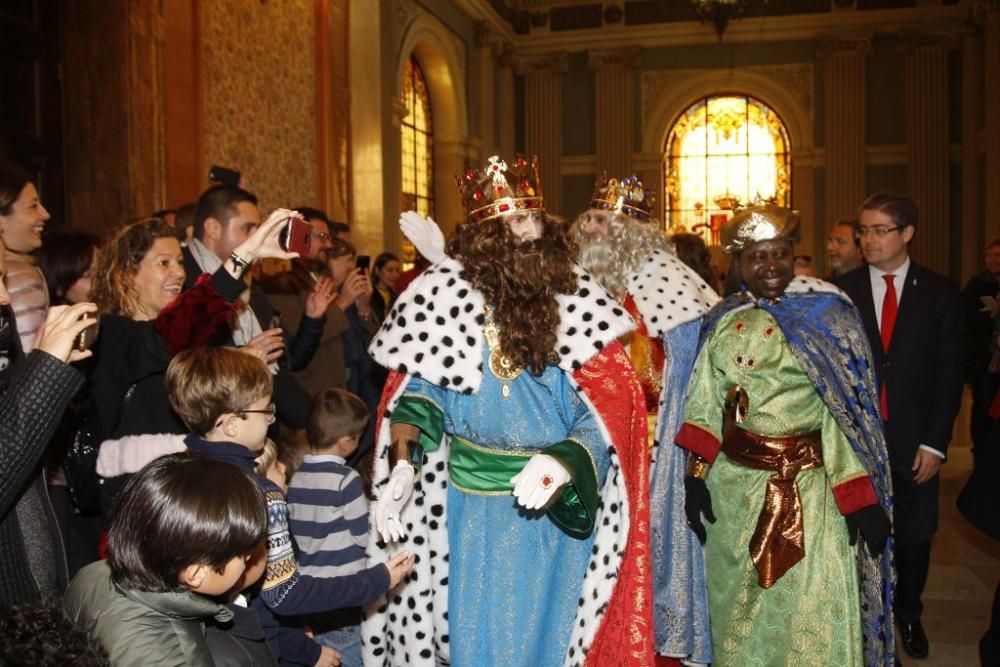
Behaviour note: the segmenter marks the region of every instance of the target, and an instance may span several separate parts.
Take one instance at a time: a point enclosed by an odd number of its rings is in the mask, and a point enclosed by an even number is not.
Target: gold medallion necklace
[[[499,380],[503,381],[502,393],[505,398],[510,395],[510,388],[506,383],[515,379],[520,376],[522,369],[514,365],[511,359],[504,354],[500,344],[500,337],[499,330],[494,321],[492,308],[487,306],[483,331],[490,349],[488,364],[490,372]]]

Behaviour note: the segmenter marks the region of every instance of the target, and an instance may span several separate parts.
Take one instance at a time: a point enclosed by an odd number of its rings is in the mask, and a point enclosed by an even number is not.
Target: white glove
[[[413,244],[418,252],[433,264],[446,258],[444,236],[436,222],[429,218],[424,217],[414,211],[406,211],[401,214],[399,221],[401,231]]]
[[[514,485],[513,494],[519,504],[530,510],[541,509],[556,492],[571,481],[570,474],[558,460],[546,454],[537,454],[532,457],[521,471],[510,480]]]
[[[398,461],[391,474],[384,493],[379,499],[375,508],[376,528],[379,535],[385,543],[402,540],[405,536],[405,532],[401,518],[402,509],[408,501],[413,491],[415,479],[415,469],[408,461]]]

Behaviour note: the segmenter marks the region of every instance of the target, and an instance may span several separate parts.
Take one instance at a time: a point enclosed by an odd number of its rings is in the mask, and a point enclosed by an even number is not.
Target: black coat
[[[43,453],[67,405],[85,381],[78,370],[37,349],[13,366],[4,387],[0,387],[0,607],[39,599],[43,595],[59,593],[65,585],[67,576],[65,556],[39,464]],[[51,545],[53,552],[44,556],[52,559],[57,578],[56,590],[40,591],[31,570],[25,536],[29,530],[39,534],[40,540],[33,541]],[[40,507],[44,516],[34,516],[33,525],[22,526],[18,514],[18,504],[29,494],[34,494],[38,501],[31,506]]]
[[[869,269],[866,265],[837,278],[834,282],[845,291],[859,309],[872,351],[879,386],[886,382],[889,417],[885,430],[893,476],[897,539],[906,544],[926,543],[937,529],[938,476],[919,486],[913,480],[912,464],[921,443],[946,454],[960,403],[963,384],[961,335],[962,304],[957,286],[949,280],[911,261],[906,277],[888,354],[883,351],[872,293]]]
[[[238,296],[244,284],[222,270],[211,277],[211,292],[200,292],[196,298],[190,292],[180,298],[168,317],[166,309],[153,321],[138,321],[119,315],[102,315],[91,382],[91,397],[94,413],[98,418],[97,429],[98,441],[130,435],[149,433],[184,433],[188,430],[170,408],[165,382],[165,372],[174,354],[182,349],[202,344],[219,329],[229,331],[224,322],[207,321],[206,310],[220,299],[232,303]],[[200,273],[189,277],[192,286]]]
[[[1000,288],[997,278],[991,272],[983,271],[970,279],[962,291],[963,309],[963,350],[965,358],[965,381],[972,384],[982,375],[987,372],[994,348],[994,336],[995,322],[990,313],[984,311],[983,297],[996,297]]]

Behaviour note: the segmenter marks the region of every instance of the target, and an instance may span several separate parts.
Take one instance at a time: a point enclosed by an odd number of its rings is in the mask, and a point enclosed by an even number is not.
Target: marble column
[[[101,4],[69,0],[62,5],[64,24],[72,27],[63,37],[63,47],[68,56],[62,64],[65,108],[64,113],[66,166],[65,180],[68,219],[76,226],[102,234],[125,221],[143,217],[167,204],[165,67],[164,62],[165,26],[161,4],[152,0],[112,0]]]
[[[346,221],[348,217],[349,182],[350,86],[348,41],[341,37],[348,33],[348,0],[316,0],[316,15],[317,64],[316,75],[317,101],[317,154],[318,204],[335,220]]]
[[[1000,0],[989,0],[984,29],[984,79],[985,83],[984,100],[985,142],[985,198],[983,211],[985,222],[985,238],[989,240],[1000,237],[1000,196],[996,196],[1000,191]]]
[[[830,272],[826,262],[825,242],[826,234],[816,228],[816,175],[815,160],[811,158],[801,158],[793,153],[792,160],[792,181],[794,185],[792,192],[792,207],[799,211],[801,217],[800,230],[800,240],[795,252],[799,254],[812,254],[818,275],[823,276]]]
[[[485,21],[477,25],[475,57],[477,75],[474,84],[477,90],[480,102],[479,115],[479,135],[484,155],[475,158],[482,157],[484,162],[486,157],[499,152],[498,139],[496,130],[498,113],[497,96],[497,78],[500,74],[497,65],[497,60],[503,55],[505,44],[501,36]]]
[[[588,67],[595,72],[596,79],[595,94],[596,118],[596,165],[598,174],[605,170],[612,176],[623,179],[631,174],[634,137],[634,72],[640,63],[640,49],[636,47],[616,50],[588,50]]]
[[[480,159],[481,142],[476,137],[462,137],[456,138],[442,137],[435,139],[435,220],[442,229],[446,237],[450,236],[456,225],[464,220],[465,213],[462,200],[459,195],[455,178],[465,172],[467,166],[480,167],[486,162]]]
[[[517,72],[525,77],[525,150],[528,156],[537,155],[539,160],[542,192],[548,209],[554,212],[562,211],[561,189],[562,184],[561,169],[563,117],[562,93],[563,77],[568,68],[568,58],[564,52],[535,58],[518,60],[515,65]]]
[[[500,155],[507,159],[515,152],[515,79],[513,51],[511,43],[505,43],[498,58],[497,75],[498,79],[496,104],[498,117],[496,143]]]
[[[949,213],[949,150],[947,57],[951,39],[946,35],[929,33],[901,35],[900,47],[905,57],[905,81],[906,85],[905,114],[907,133],[907,192],[918,204],[920,215],[920,224],[912,248],[912,256],[930,268],[945,275],[949,275],[949,251],[951,239]]]
[[[353,240],[360,254],[376,254],[384,249],[398,249],[399,236],[397,220],[399,209],[400,178],[399,159],[391,157],[399,154],[400,135],[398,118],[402,117],[393,97],[397,83],[393,53],[396,36],[393,31],[397,22],[391,15],[389,3],[380,3],[371,11],[348,11],[351,49],[348,66],[351,85],[350,126],[350,144],[351,168],[349,209]]]
[[[961,263],[963,284],[974,274],[980,265],[984,244],[984,229],[982,217],[982,202],[981,171],[979,159],[979,142],[981,113],[983,100],[982,81],[982,49],[981,30],[972,20],[964,22],[961,30],[962,48],[962,175],[961,198],[962,206]]]
[[[836,35],[819,39],[818,52],[822,65],[825,107],[824,112],[824,142],[826,149],[825,178],[825,209],[823,239],[839,217],[854,214],[866,196],[865,150],[866,142],[866,95],[865,60],[872,52],[870,35]]]

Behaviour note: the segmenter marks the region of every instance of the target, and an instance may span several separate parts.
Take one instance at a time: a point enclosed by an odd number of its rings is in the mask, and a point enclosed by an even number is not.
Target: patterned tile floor
[[[968,420],[968,395],[956,423],[955,436],[951,445],[949,461],[941,471],[940,527],[932,545],[930,574],[923,598],[925,607],[923,621],[930,643],[930,656],[924,660],[914,660],[902,653],[901,659],[903,666],[920,667],[974,667],[979,664],[978,642],[988,624],[993,594],[1000,579],[1000,545],[975,529],[955,509],[955,500],[971,470],[972,462],[967,428]]]

